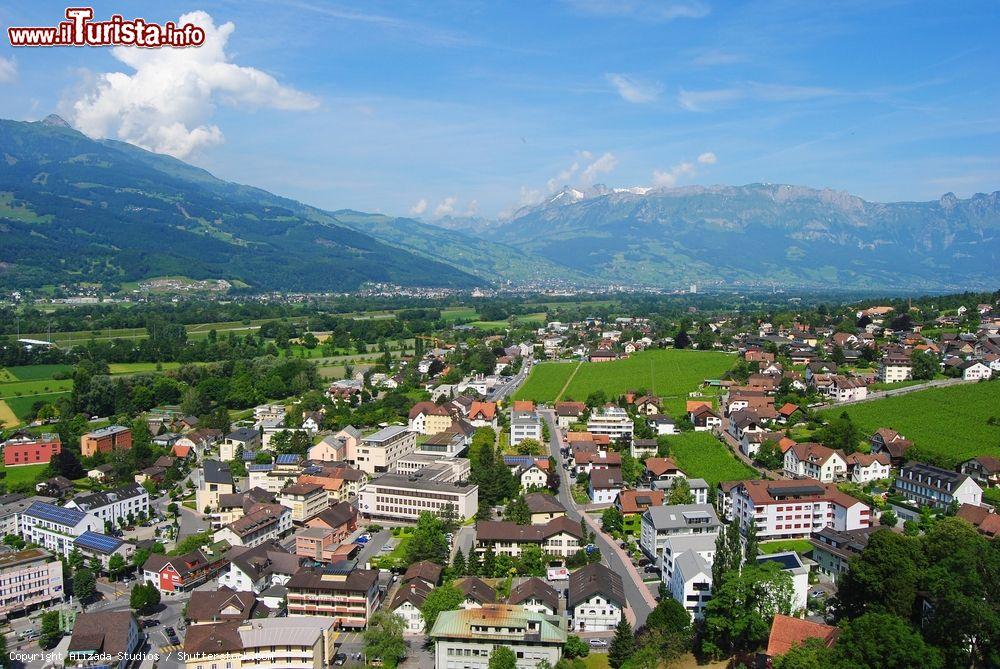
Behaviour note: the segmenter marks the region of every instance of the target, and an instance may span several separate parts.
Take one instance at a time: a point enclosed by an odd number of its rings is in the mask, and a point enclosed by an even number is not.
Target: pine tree
[[[746,537],[744,558],[746,563],[755,564],[759,549],[756,534],[756,529],[755,524],[751,524],[748,529]]]
[[[632,656],[636,650],[636,642],[631,626],[623,615],[617,625],[615,635],[609,648],[608,657],[609,665],[614,669],[618,669],[624,665]]]
[[[482,575],[493,578],[496,566],[496,555],[492,544],[489,544],[483,556],[481,571]]]
[[[460,548],[456,553],[452,563],[451,571],[453,577],[463,576],[466,575],[467,568],[466,561],[463,551]]]
[[[468,556],[466,571],[468,576],[479,576],[482,572],[482,566],[479,554],[473,549]]]

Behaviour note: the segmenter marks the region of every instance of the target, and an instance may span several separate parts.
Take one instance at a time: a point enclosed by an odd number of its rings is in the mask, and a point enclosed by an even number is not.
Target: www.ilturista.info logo
[[[191,23],[180,25],[169,21],[160,25],[140,18],[126,20],[120,15],[112,15],[108,21],[93,21],[94,11],[89,7],[72,7],[65,10],[66,21],[60,21],[57,26],[41,27],[8,27],[8,34],[11,46],[18,47],[85,46],[134,46],[148,48],[171,47],[179,48],[201,46],[205,40],[205,30]]]

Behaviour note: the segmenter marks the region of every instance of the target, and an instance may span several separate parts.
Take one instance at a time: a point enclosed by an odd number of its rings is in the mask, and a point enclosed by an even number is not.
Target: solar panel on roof
[[[247,467],[248,471],[258,471],[256,472],[270,471],[273,469],[273,465],[269,464],[252,464]]]
[[[301,458],[301,456],[294,454],[282,454],[277,456],[276,460],[277,464],[294,464],[298,462]]]
[[[69,509],[42,502],[34,502],[28,509],[26,513],[30,516],[56,523],[75,526],[87,515],[83,512],[75,509]]]
[[[90,531],[87,531],[75,540],[74,544],[90,549],[105,553],[111,553],[121,546],[124,542],[114,537]]]

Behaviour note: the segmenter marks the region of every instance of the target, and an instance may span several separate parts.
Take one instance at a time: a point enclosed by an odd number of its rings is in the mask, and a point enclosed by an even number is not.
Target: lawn
[[[607,653],[600,653],[592,652],[582,659],[587,669],[609,669],[609,657]]]
[[[441,310],[441,319],[447,321],[462,320],[468,320],[477,318],[478,315],[476,309],[472,307],[457,307]]]
[[[897,431],[912,441],[921,451],[939,457],[944,464],[955,465],[976,455],[991,455],[1000,458],[1000,382],[979,382],[917,391],[907,394],[844,407],[834,407],[822,413],[824,418],[836,417],[845,411],[867,436],[881,427],[887,427]],[[992,417],[994,425],[988,424]]]
[[[575,362],[569,363],[548,362],[535,365],[531,371],[529,377],[515,395],[515,399],[530,399],[540,402],[553,402],[579,364]]]
[[[9,489],[14,485],[24,483],[34,484],[36,479],[47,469],[48,465],[44,464],[17,466],[19,467],[4,467],[0,464],[0,472],[5,473],[4,480]]]
[[[602,389],[610,400],[629,390],[643,389],[662,398],[665,412],[676,417],[683,414],[684,403],[689,392],[693,391],[706,379],[719,377],[733,366],[735,359],[732,355],[720,352],[671,349],[655,349],[634,354],[626,359],[602,363],[583,362],[566,391],[560,399],[583,401],[593,392]],[[550,365],[539,365],[532,370],[531,377],[516,397],[544,402],[553,401],[562,386],[557,381],[560,372],[544,369]],[[562,371],[563,384],[571,373],[571,369]],[[536,374],[542,376],[537,383],[533,383]]]
[[[722,481],[742,480],[759,478],[756,471],[739,460],[730,452],[728,448],[708,432],[689,432],[668,438],[670,455],[681,469],[690,477],[705,479],[711,487]]]
[[[809,540],[803,539],[788,539],[762,543],[759,544],[760,549],[763,554],[768,555],[788,551],[794,551],[800,554],[803,554],[812,550],[812,545]]]

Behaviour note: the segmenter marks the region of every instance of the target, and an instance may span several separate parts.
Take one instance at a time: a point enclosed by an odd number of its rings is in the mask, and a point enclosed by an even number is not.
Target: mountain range
[[[223,181],[198,167],[118,141],[89,139],[54,115],[40,122],[0,121],[0,286],[10,288],[84,282],[123,283],[161,276],[226,279],[254,290],[349,291],[367,282],[464,288],[502,282],[553,281],[594,286],[617,284],[675,288],[694,282],[840,288],[916,289],[995,288],[1000,250],[1000,192],[960,199],[951,194],[932,202],[872,203],[842,192],[774,184],[648,189],[564,188],[542,203],[520,209],[507,219],[449,218],[429,222],[350,210],[326,211],[252,187]]]

